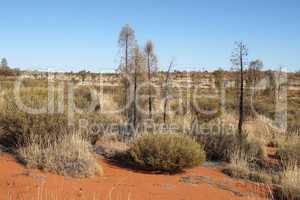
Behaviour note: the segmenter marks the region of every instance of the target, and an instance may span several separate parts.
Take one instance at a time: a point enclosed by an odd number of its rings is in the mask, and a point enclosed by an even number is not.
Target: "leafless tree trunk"
[[[238,133],[241,138],[242,132],[242,130],[244,118],[244,70],[243,61],[242,48],[240,51],[240,93],[239,110],[239,115],[238,132]]]
[[[234,65],[239,68],[240,84],[240,89],[239,87],[240,92],[239,101],[239,113],[238,132],[238,136],[240,140],[241,140],[243,136],[243,132],[244,112],[244,70],[245,58],[248,54],[248,51],[246,45],[242,42],[238,42],[237,44],[236,42],[236,47],[232,55],[232,59],[231,60],[233,64]]]
[[[169,89],[169,81],[170,73],[173,63],[173,61],[171,61],[171,62],[168,69],[165,81],[165,98],[164,105],[163,118],[164,124],[166,124],[167,108],[168,103]]]
[[[128,73],[128,40],[125,40],[125,77]],[[126,107],[127,104],[127,100],[128,96],[127,98],[128,90],[128,82],[129,81],[125,80],[125,86],[124,90],[125,88],[124,103]],[[126,77],[125,78],[126,80]]]
[[[122,53],[124,52],[122,59],[123,59],[125,60],[121,62],[120,69],[121,75],[123,75],[123,80],[122,80],[124,88],[124,101],[122,106],[124,106],[124,114],[129,118],[127,106],[129,97],[129,87],[130,87],[128,79],[129,71],[129,55],[132,49],[135,45],[136,41],[135,40],[135,33],[133,29],[128,25],[125,25],[122,29],[119,36],[119,45],[122,51]]]
[[[145,58],[138,47],[133,48],[133,60],[132,65],[133,69],[131,69],[132,76],[133,90],[132,99],[133,97],[132,103],[131,112],[132,117],[131,118],[132,123],[135,130],[138,128],[138,125],[141,120],[142,116],[142,114],[138,109],[140,105],[141,107],[139,100],[138,87],[141,82],[145,80],[146,69],[145,62]]]
[[[151,77],[150,62],[150,56],[148,53],[147,57],[147,61],[148,75],[148,80],[149,84],[148,91],[149,98],[148,96],[149,110],[149,117],[151,120],[152,116],[152,99],[151,84],[150,86],[151,82]]]
[[[152,41],[147,41],[145,48],[145,55],[147,59],[148,81],[148,96],[149,94],[148,101],[149,119],[153,118],[152,117],[152,97],[151,82],[151,78],[152,74],[156,71],[156,67],[157,61],[156,57],[154,53],[154,45]]]
[[[139,66],[135,66],[134,69],[134,92],[133,96],[134,94],[133,105],[134,105],[133,110],[133,125],[136,130],[137,126],[137,67]],[[136,65],[139,63],[135,63]]]

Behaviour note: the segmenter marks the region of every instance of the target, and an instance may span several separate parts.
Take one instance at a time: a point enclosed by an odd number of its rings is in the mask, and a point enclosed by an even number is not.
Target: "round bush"
[[[205,161],[205,154],[201,145],[197,143],[187,136],[176,134],[147,134],[136,139],[131,145],[128,152],[130,157],[133,162],[146,169],[151,170],[163,171],[171,173],[181,171],[186,168],[190,168],[199,165]]]

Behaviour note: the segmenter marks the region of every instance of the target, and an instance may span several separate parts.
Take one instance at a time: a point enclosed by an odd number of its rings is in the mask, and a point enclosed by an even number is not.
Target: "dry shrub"
[[[276,183],[277,182],[275,177],[271,177],[271,176],[265,173],[260,171],[256,172],[257,171],[251,171],[249,174],[249,180],[253,181],[254,182],[263,183],[270,184],[274,182]]]
[[[130,146],[128,151],[130,159],[135,163],[140,166],[146,169],[159,171],[172,172],[170,173],[181,171],[186,168],[190,168],[199,165],[205,161],[205,154],[201,145],[197,144],[197,143],[187,136],[178,134],[146,134],[136,139]]]
[[[28,136],[33,135],[39,137],[46,142],[50,140],[56,140],[58,136],[71,131],[71,127],[68,126],[68,112],[60,113],[49,113],[46,109],[45,113],[39,114],[31,114],[22,110],[17,106],[14,95],[12,90],[6,90],[3,101],[0,104],[0,122],[5,131],[5,135],[0,132],[0,143],[8,147],[16,147],[16,145],[22,145]],[[117,123],[121,121],[120,115],[114,114],[107,114],[94,111],[94,112],[75,113],[74,120],[75,126],[79,126],[79,119],[83,119],[87,121],[90,126],[87,134],[94,134],[93,129],[92,131],[93,125],[104,124]],[[31,88],[23,88],[20,90],[22,102],[30,108],[40,108],[43,106],[47,106],[48,96],[48,89],[40,87],[35,88],[29,87]],[[78,93],[75,96],[75,102],[84,108],[89,106],[91,98],[89,91],[86,88],[77,90],[84,94],[81,98]],[[95,134],[100,134],[104,132],[102,130],[95,130]],[[55,105],[57,105],[57,99],[55,99]],[[102,128],[102,126],[98,126],[98,129]],[[65,103],[65,108],[68,106]]]
[[[254,159],[250,157],[242,152],[238,151],[231,153],[231,157],[230,164],[223,169],[223,172],[228,175],[235,178],[251,180],[251,181],[256,182],[270,184],[273,182],[273,178],[269,175],[261,171],[251,169],[250,164],[253,160]]]
[[[223,169],[223,172],[228,175],[235,178],[246,179],[248,179],[250,174],[249,165],[248,163],[249,159],[245,154],[237,150],[237,151],[231,153],[230,158],[230,164]]]
[[[214,99],[210,98],[203,98],[199,99],[194,99],[190,106],[191,111],[195,117],[197,121],[202,122],[208,122],[221,116],[220,105],[220,104],[219,100]]]
[[[128,150],[128,146],[125,142],[121,142],[118,137],[117,135],[111,135],[107,136],[103,136],[100,140],[97,141],[96,146],[96,153],[109,159],[114,158],[119,155],[126,152]]]
[[[67,116],[64,114],[51,114],[47,113],[41,114],[31,114],[24,111],[20,110],[16,104],[12,91],[7,91],[4,100],[1,105],[0,114],[0,123],[2,124],[6,134],[0,136],[0,142],[7,147],[16,147],[16,145],[23,145],[28,137],[32,135],[38,137],[46,142],[56,140],[57,137],[63,133],[69,131]],[[41,105],[48,105],[45,102],[47,98],[47,90],[39,88],[37,89],[24,89],[21,94],[23,103],[33,108],[40,108]]]
[[[54,142],[50,142],[46,144],[41,143],[38,137],[32,136],[28,138],[26,147],[22,147],[17,151],[19,160],[27,166],[30,167],[34,167],[38,168],[42,170],[56,173],[60,175],[65,175],[75,177],[85,177],[94,175],[98,175],[103,173],[101,168],[98,164],[92,153],[92,147],[81,135],[77,134],[66,134],[61,136]]]
[[[299,200],[300,198],[300,169],[299,167],[295,165],[291,165],[284,170],[282,178],[282,191],[281,189],[282,194],[279,196],[284,197],[281,199]]]
[[[202,134],[197,137],[197,141],[203,145],[208,159],[210,160],[219,161],[217,160],[224,161],[229,161],[230,157],[230,153],[235,146],[236,142],[236,136],[232,134],[208,134],[202,135]]]
[[[256,140],[250,139],[248,137],[244,137],[242,141],[239,140],[236,135],[231,133],[227,134],[211,133],[213,134],[203,134],[197,135],[197,141],[202,144],[203,144],[208,159],[216,161],[230,161],[232,152],[236,152],[235,151],[240,149],[242,151],[247,155],[256,159],[261,159],[265,158],[266,155],[265,150],[263,144]]]
[[[287,166],[291,164],[300,165],[300,143],[298,144],[290,144],[288,147],[287,145],[278,149],[276,153],[276,157],[280,160],[283,166]]]

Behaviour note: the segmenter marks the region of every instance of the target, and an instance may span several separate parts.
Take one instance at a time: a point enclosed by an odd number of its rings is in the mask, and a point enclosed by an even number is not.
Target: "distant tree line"
[[[17,76],[21,74],[21,71],[19,69],[15,68],[13,68],[9,67],[8,62],[6,58],[2,58],[1,60],[0,67],[0,75],[5,76]]]

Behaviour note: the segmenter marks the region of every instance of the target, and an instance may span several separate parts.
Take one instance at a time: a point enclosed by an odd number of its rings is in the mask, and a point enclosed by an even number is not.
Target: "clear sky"
[[[219,67],[230,69],[230,56],[236,40],[243,40],[249,47],[249,59],[259,58],[263,60],[267,68],[277,68],[284,65],[290,70],[300,70],[300,0],[294,0],[194,0],[122,0],[118,1],[110,0],[19,0],[0,0],[0,57],[6,57],[10,65],[24,69],[44,69],[49,68],[53,70],[70,71],[77,71],[82,69],[96,71],[111,71],[115,69],[119,62],[118,36],[121,28],[124,24],[129,24],[135,29],[138,42],[142,47],[147,39],[152,39],[156,45],[156,51],[160,61],[160,66],[166,66],[175,57],[176,68],[182,70],[200,70],[204,68],[211,70]]]

